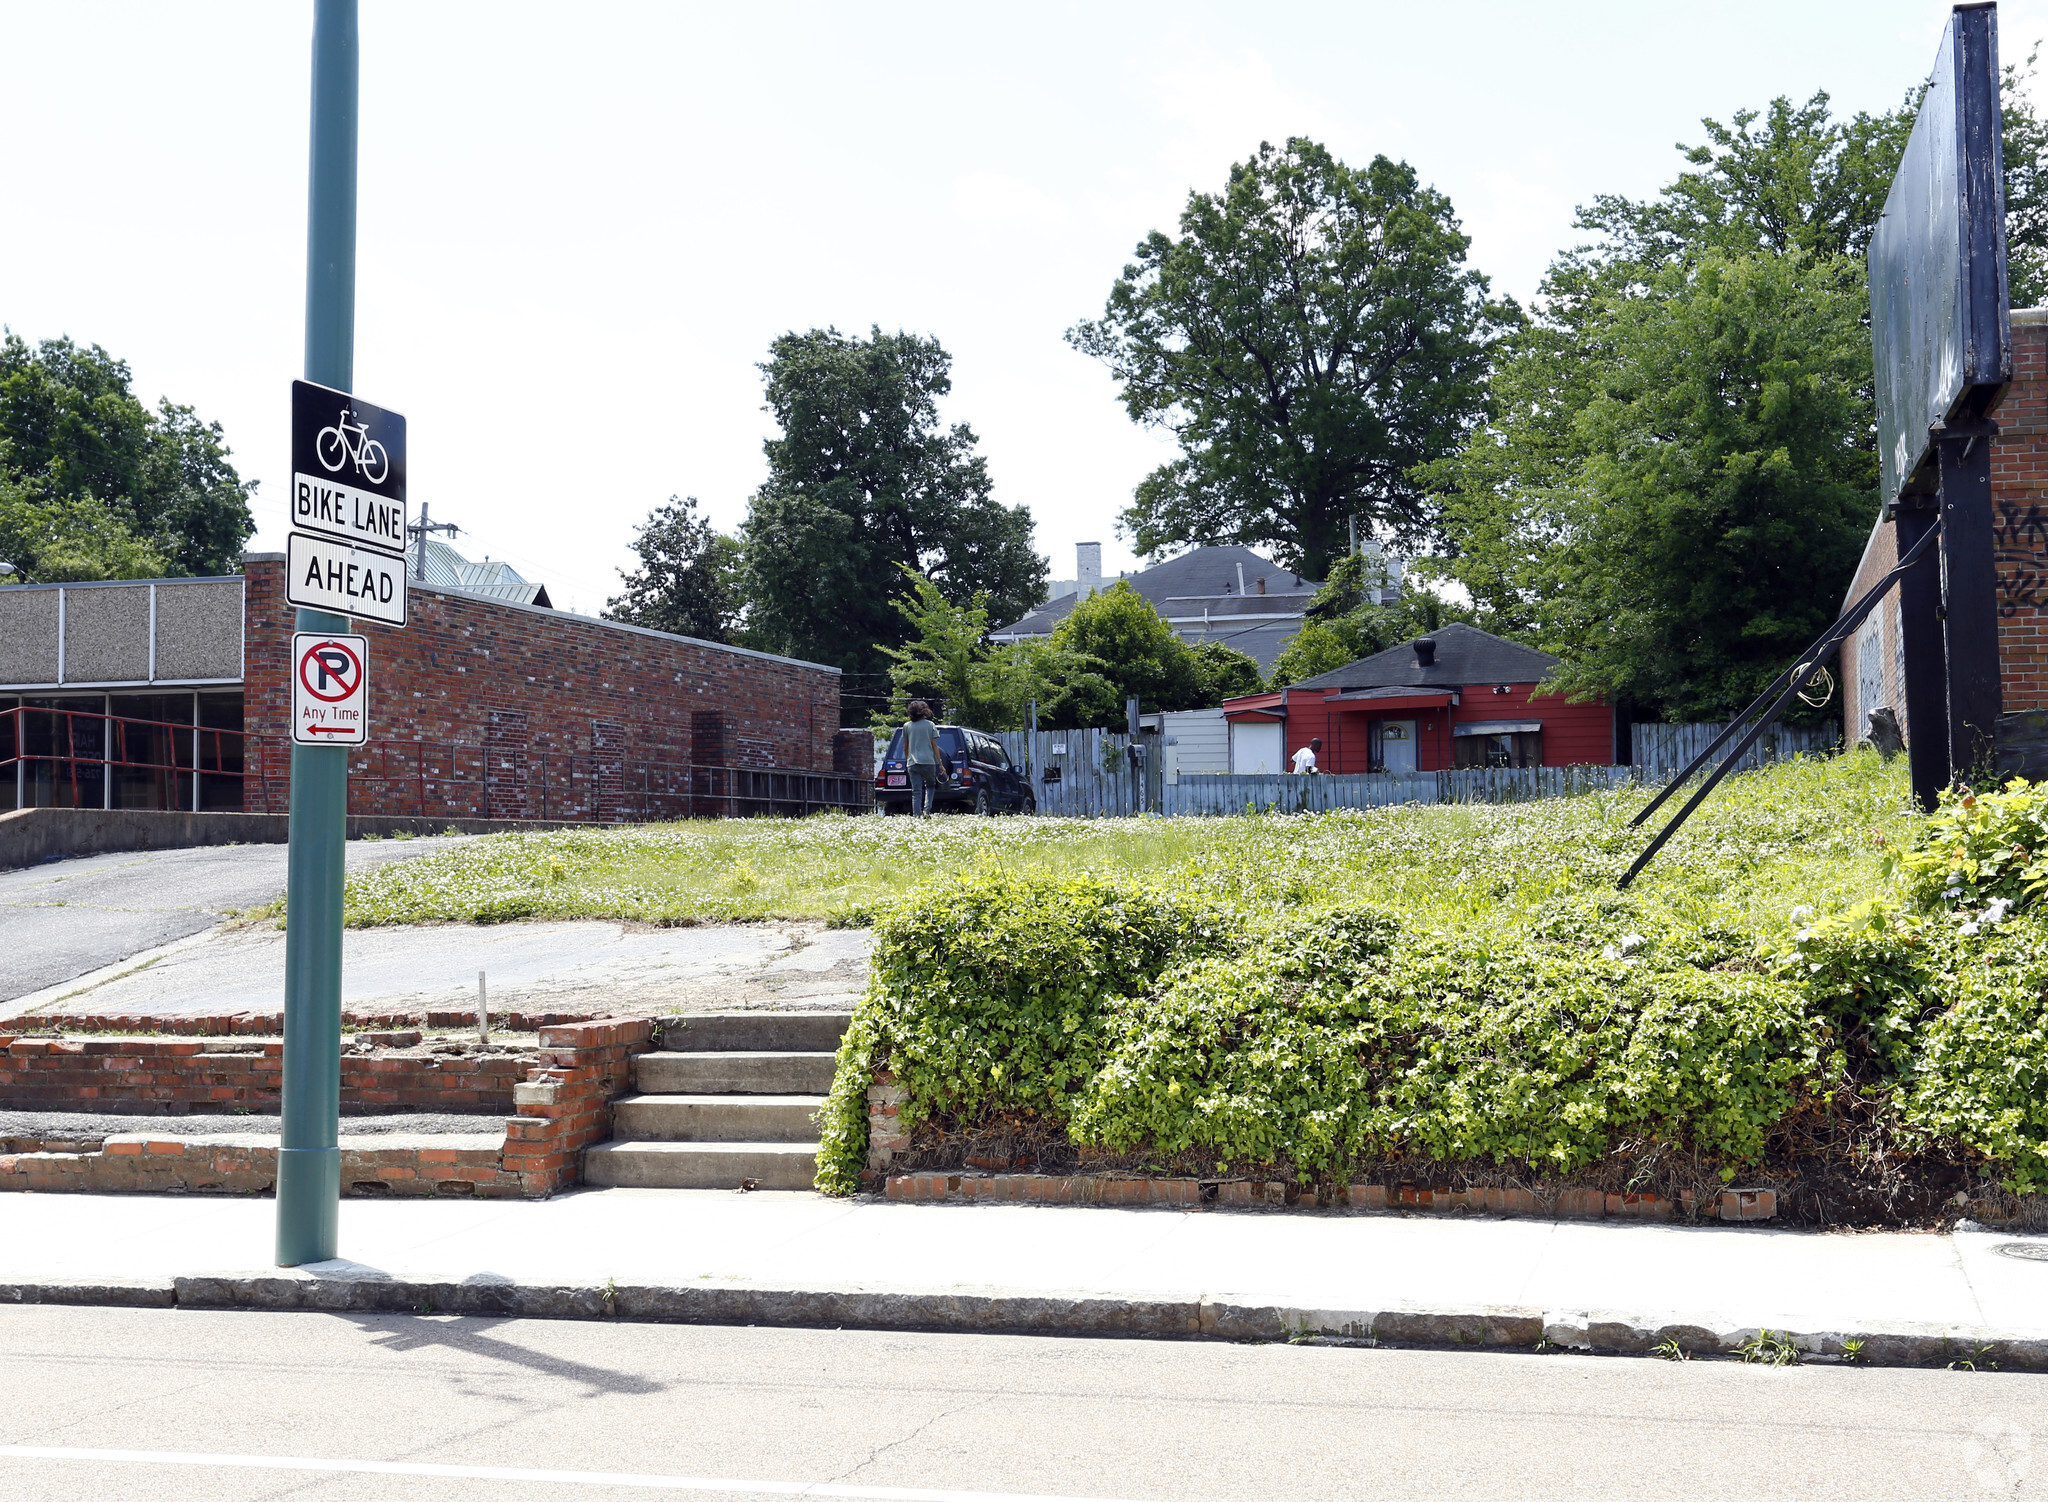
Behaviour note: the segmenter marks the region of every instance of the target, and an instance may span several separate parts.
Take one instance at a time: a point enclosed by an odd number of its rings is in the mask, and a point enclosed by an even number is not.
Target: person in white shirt
[[[1321,745],[1320,737],[1310,739],[1310,743],[1294,752],[1292,758],[1293,772],[1298,775],[1318,772],[1317,755]]]

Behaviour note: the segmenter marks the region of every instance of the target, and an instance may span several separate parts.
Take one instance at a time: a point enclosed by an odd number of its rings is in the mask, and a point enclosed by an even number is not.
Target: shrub
[[[1143,991],[1170,962],[1214,950],[1239,929],[1214,906],[1093,875],[1012,874],[986,868],[931,884],[887,910],[876,925],[869,989],[841,1046],[833,1088],[821,1115],[820,1189],[846,1193],[856,1186],[866,1151],[866,1092],[873,1069],[886,1066],[905,1089],[904,1124],[913,1126],[938,1111],[968,1124],[1010,1111],[1064,1124],[1073,1098],[1100,1064],[1106,1010]]]
[[[1653,970],[1631,960],[1548,943],[1430,935],[1395,942],[1396,925],[1382,913],[1313,916],[1283,930],[1241,959],[1208,959],[1170,974],[1155,995],[1122,1009],[1112,1023],[1112,1050],[1074,1116],[1075,1134],[1117,1150],[1200,1151],[1222,1164],[1290,1161],[1301,1178],[1342,1173],[1365,1157],[1485,1160],[1566,1174],[1610,1154],[1625,1136],[1675,1142],[1731,1166],[1754,1161],[1815,1061],[1815,1040],[1796,989],[1764,977],[1680,968]]]
[[[1908,900],[1921,909],[1959,907],[1973,911],[2000,900],[2005,906],[2025,906],[2048,887],[2048,786],[2014,777],[2000,793],[1944,793],[1936,811],[1926,819],[1913,843],[1886,863],[1886,874],[1897,874]]]
[[[1934,1137],[1951,1140],[1997,1164],[2007,1187],[2022,1193],[2048,1191],[2048,932],[2034,922],[2022,922],[1940,977],[1940,994],[1949,1001],[1922,1029],[1903,1103],[1904,1121]]]

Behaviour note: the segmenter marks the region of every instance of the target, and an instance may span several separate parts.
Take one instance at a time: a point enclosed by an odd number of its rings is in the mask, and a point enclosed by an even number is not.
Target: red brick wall
[[[353,628],[370,638],[371,745],[351,758],[351,813],[415,812],[476,817],[588,817],[593,804],[608,818],[633,817],[633,793],[643,776],[674,791],[696,744],[716,744],[736,764],[829,772],[839,717],[839,671],[416,584],[410,589],[410,623],[403,631],[358,621]],[[245,806],[250,811],[284,811],[289,702],[287,657],[295,612],[284,600],[282,555],[256,554],[248,557],[245,608],[245,729],[253,736]],[[570,806],[542,807],[541,784]]]
[[[1992,478],[1999,599],[2001,674],[2005,711],[2048,709],[2048,309],[2014,310],[2012,327],[2015,379],[1995,417],[2001,431],[1992,448]],[[1848,738],[1852,743],[1864,733],[1867,710],[1886,703],[1906,722],[1903,689],[1898,672],[1898,593],[1894,588],[1879,609],[1876,633],[1864,627],[1844,646],[1841,662]],[[1881,520],[1876,526],[1844,605],[1860,597],[1897,561],[1895,526]],[[1866,634],[1879,641],[1884,659],[1881,672],[1866,673],[1862,655]],[[1861,685],[1866,675],[1879,687],[1876,695]]]
[[[493,1091],[506,1070],[525,1077],[510,1091],[514,1110],[501,1145],[430,1148],[392,1145],[343,1150],[342,1191],[350,1195],[545,1197],[580,1180],[583,1150],[611,1135],[612,1101],[632,1087],[632,1059],[655,1043],[651,1020],[597,1020],[542,1029],[538,1057],[489,1056],[479,1060],[344,1060],[343,1101],[350,1101],[350,1063],[414,1065],[411,1070],[358,1070],[358,1093],[430,1089],[417,1065],[486,1064]],[[215,1069],[208,1102],[229,1109],[242,1102],[274,1104],[280,1045],[253,1045],[229,1066],[197,1044],[57,1041],[0,1036],[0,1106],[33,1105],[104,1113],[117,1097],[167,1102]],[[275,1183],[275,1149],[267,1144],[229,1144],[216,1139],[155,1139],[141,1132],[71,1143],[38,1142],[17,1150],[0,1137],[0,1191],[263,1193]],[[445,1079],[439,1083],[443,1108],[460,1110]],[[140,1096],[116,1097],[108,1089],[135,1088]]]
[[[0,1044],[0,1108],[156,1115],[276,1113],[280,1101],[282,1043],[253,1041],[224,1047],[196,1042],[17,1038]],[[504,1116],[513,1110],[513,1088],[536,1064],[532,1053],[470,1056],[342,1055],[341,1100],[344,1112],[371,1114],[423,1110]]]

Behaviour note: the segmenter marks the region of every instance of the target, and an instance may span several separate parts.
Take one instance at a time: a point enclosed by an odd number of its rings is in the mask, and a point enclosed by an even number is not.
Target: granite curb
[[[1675,1319],[1599,1310],[1554,1310],[1512,1305],[1327,1309],[1244,1296],[1114,1295],[959,1289],[796,1288],[710,1282],[686,1285],[525,1283],[489,1274],[449,1280],[394,1278],[374,1272],[281,1270],[262,1273],[205,1273],[162,1279],[0,1281],[0,1304],[359,1313],[449,1314],[485,1317],[1140,1338],[1204,1338],[1248,1342],[1309,1341],[1449,1349],[1557,1351],[1643,1356],[1663,1351],[1705,1357],[1736,1355],[1764,1334],[1795,1348],[1803,1360],[1883,1366],[1943,1366],[1962,1360],[1981,1368],[2048,1370],[2048,1338],[1963,1324],[1805,1330],[1742,1324],[1717,1318]]]

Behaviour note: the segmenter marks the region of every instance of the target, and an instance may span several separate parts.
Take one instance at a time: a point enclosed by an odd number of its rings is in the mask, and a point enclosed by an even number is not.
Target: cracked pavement
[[[847,1010],[867,982],[868,934],[797,921],[662,928],[603,919],[482,925],[442,924],[348,930],[344,936],[342,1005],[354,1011],[473,1007],[479,970],[486,974],[491,1012],[544,1011],[640,1015],[750,1009]],[[224,929],[226,917],[276,898],[285,878],[285,846],[250,846],[101,856],[0,874],[0,1017],[22,1019],[48,1013],[157,1016],[277,1011],[282,1002],[285,934],[269,925]],[[450,838],[351,843],[347,852],[352,871],[445,848]]]
[[[0,1012],[5,1004],[90,973],[143,952],[214,928],[238,911],[263,905],[281,895],[286,881],[287,845],[225,845],[165,851],[114,852],[0,872]],[[435,836],[403,841],[350,841],[345,848],[349,872],[434,853],[462,842],[465,837]]]

